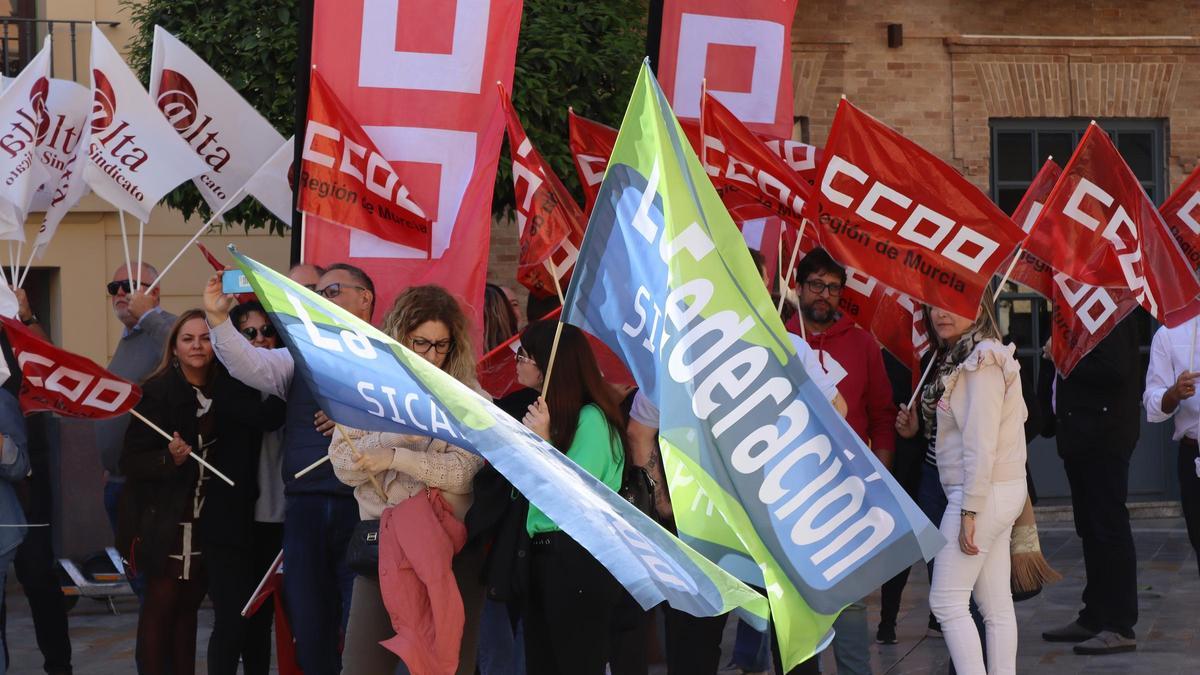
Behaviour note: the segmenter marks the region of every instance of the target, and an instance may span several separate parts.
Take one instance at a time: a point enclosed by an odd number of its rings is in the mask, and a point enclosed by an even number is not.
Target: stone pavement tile
[[[1085,578],[1080,545],[1069,523],[1051,523],[1042,529],[1042,546],[1051,564],[1066,577],[1036,597],[1016,605],[1020,641],[1017,669],[1020,674],[1075,675],[1103,674],[1196,675],[1200,672],[1200,580],[1196,558],[1188,542],[1182,519],[1134,521],[1135,540],[1139,556],[1139,643],[1137,652],[1103,657],[1075,656],[1070,645],[1046,643],[1040,637],[1042,631],[1075,619]],[[130,598],[117,603],[120,614],[113,617],[103,604],[83,598],[69,616],[77,675],[132,673],[137,604]],[[902,602],[897,630],[899,645],[870,645],[872,668],[877,675],[938,675],[948,672],[948,655],[942,639],[926,637],[928,582],[923,564],[913,569]],[[8,592],[11,673],[40,673],[42,660],[36,646],[28,606],[16,583],[10,581]],[[201,609],[197,673],[206,672],[204,655],[212,620],[210,608]],[[737,622],[729,621],[724,632],[722,666],[730,661]],[[874,591],[868,598],[870,636],[873,640],[879,617],[879,593]],[[828,652],[822,655],[822,669],[827,675],[836,673],[836,664]],[[653,667],[652,675],[665,674],[665,668]]]

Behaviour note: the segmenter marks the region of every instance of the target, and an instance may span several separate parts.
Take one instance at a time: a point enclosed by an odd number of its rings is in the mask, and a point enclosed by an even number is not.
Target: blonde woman
[[[1021,392],[1020,369],[1013,355],[1015,347],[1002,345],[989,304],[982,304],[974,318],[967,318],[936,308],[928,307],[930,321],[941,345],[932,371],[922,391],[918,410],[901,409],[896,422],[897,433],[911,439],[922,427],[930,441],[947,504],[940,528],[948,543],[935,557],[929,604],[940,625],[957,672],[967,675],[1006,675],[1016,673],[1017,628],[1010,585],[1010,543],[1013,526],[1025,504],[1027,493],[1025,470],[1026,448],[1023,425],[1028,413]],[[985,671],[979,635],[968,609],[973,594],[986,628],[988,664]]]
[[[340,428],[334,433],[329,451],[336,476],[354,489],[362,520],[379,519],[385,510],[434,487],[439,490],[458,521],[462,521],[472,503],[472,480],[484,463],[481,457],[440,440],[424,436],[362,431]],[[456,300],[440,286],[413,287],[401,294],[384,320],[383,331],[413,351],[484,396],[475,379],[475,365],[467,320]],[[355,578],[351,611],[343,653],[344,673],[392,675],[401,659],[378,643],[392,636],[391,622],[384,604],[378,579],[360,575]],[[474,674],[479,613],[483,602],[483,588],[479,580],[483,559],[483,552],[464,550],[454,559],[454,571],[465,608],[465,620],[457,673]],[[379,495],[371,481],[372,475],[385,495]]]

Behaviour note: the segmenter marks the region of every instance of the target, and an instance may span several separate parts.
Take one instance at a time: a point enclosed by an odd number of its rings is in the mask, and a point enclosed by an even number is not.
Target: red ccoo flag
[[[501,101],[506,113],[506,122],[512,168],[520,244],[517,275],[518,281],[538,297],[556,297],[561,290],[564,294],[581,245],[586,224],[583,214],[565,187],[533,146],[522,126],[507,94],[501,86]]]
[[[1107,288],[1090,286],[1068,278],[1066,274],[1060,272],[1053,275],[1053,284],[1051,296],[1053,307],[1052,322],[1051,358],[1061,376],[1067,377],[1082,358],[1107,336],[1116,325],[1127,317],[1139,304],[1135,293],[1127,289]]]
[[[834,258],[863,271],[896,290],[963,316],[975,316],[984,291],[999,266],[1024,238],[1024,232],[971,183],[943,161],[843,99],[838,108],[824,152],[818,197],[820,240]]]
[[[363,129],[331,90],[315,69],[312,73],[306,130],[302,155],[298,205],[299,210],[371,234],[388,241],[420,250],[429,255],[432,243],[432,223],[425,213],[411,198],[409,191]]]
[[[1161,206],[1159,210],[1170,232],[1187,258],[1193,270],[1200,268],[1200,165],[1192,173]]]
[[[1055,269],[1084,284],[1132,291],[1140,304],[1158,320],[1170,326],[1175,326],[1193,316],[1200,305],[1194,302],[1200,294],[1200,285],[1190,264],[1171,235],[1166,224],[1106,133],[1093,122],[1089,127],[1045,205],[1031,235],[1030,249],[1044,252]]]
[[[105,419],[125,414],[135,407],[142,395],[139,387],[109,372],[87,358],[60,349],[30,332],[19,320],[0,316],[0,322],[11,346],[21,373],[21,383],[19,400],[22,411],[26,413],[48,411],[69,417],[92,419]]]
[[[1062,171],[1060,167],[1049,158],[1041,168],[1013,213],[1012,220],[1021,226],[1024,231],[1029,234]],[[1050,252],[1032,252],[1029,247],[1033,239],[1027,236],[1026,242],[1015,255],[1021,256],[1013,267],[1009,278],[1013,281],[1026,285],[1046,298],[1051,298],[1054,271],[1039,255],[1050,256]],[[1012,261],[1011,256],[1000,269],[1007,270]]]
[[[704,168],[723,199],[728,192],[743,192],[776,215],[799,225],[812,198],[812,187],[781,158],[777,152],[773,152],[752,132],[712,95],[706,92],[702,96],[700,130],[703,144],[699,152]],[[774,139],[778,146],[780,139]]]
[[[585,196],[584,214],[590,215],[598,194],[603,177],[617,137],[617,130],[613,128],[580,116],[569,110],[569,143],[581,186]]]

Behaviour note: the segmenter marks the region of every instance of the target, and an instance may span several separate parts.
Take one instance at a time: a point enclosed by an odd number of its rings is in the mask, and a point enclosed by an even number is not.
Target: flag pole
[[[137,288],[141,288],[142,284],[143,243],[144,237],[144,222],[139,219],[139,225],[137,249],[137,258],[139,263],[136,280]]]
[[[269,580],[272,575],[275,574],[282,561],[283,551],[281,549],[254,590],[240,614],[245,618],[251,606]]]
[[[24,241],[19,239],[15,259],[15,267],[12,280],[15,285],[19,279],[21,266],[20,265],[20,261],[22,256]]]
[[[294,474],[294,478],[300,478],[303,476],[319,467],[326,462],[330,460],[330,456],[326,454],[321,457],[321,458]]]
[[[545,398],[548,392],[550,380],[561,336],[563,324],[561,312],[560,313],[544,378],[541,394],[541,398]],[[560,300],[560,304],[565,305],[563,293],[557,277],[551,269],[550,275],[554,284],[556,292]],[[547,268],[550,269],[549,261],[546,261]]]
[[[31,248],[31,251],[23,272],[21,273],[20,278],[17,282],[16,288],[22,288],[25,280],[30,270],[34,258],[38,249],[37,243]]]
[[[244,191],[245,187],[244,185],[220,206],[191,238],[179,251],[164,268],[150,285],[146,292],[150,293],[173,266],[184,254],[212,225]]]
[[[787,291],[794,276],[796,260],[801,242],[808,220],[804,218],[799,229],[796,241],[792,250],[783,286],[780,290],[780,297],[777,308],[777,313],[781,313],[786,297]],[[780,242],[782,242],[782,229],[781,231]]]
[[[236,485],[233,481],[202,458],[195,452],[191,452],[188,456],[194,459],[202,466],[227,483],[231,486]],[[156,432],[169,441],[174,441],[173,437],[145,417],[135,409],[130,409],[130,414],[140,420],[151,429]]]
[[[133,272],[130,259],[127,232],[123,209],[118,209],[120,225],[124,254],[127,276],[127,282],[133,282]],[[131,285],[130,294],[132,295],[137,289]]]
[[[926,368],[917,384],[909,401],[907,407],[910,412],[915,401],[922,387],[929,375],[936,360],[936,356],[930,358],[930,363]]]
[[[335,426],[342,435],[342,437],[350,447],[353,456],[356,461],[362,458],[363,454],[359,451],[356,445],[342,425],[335,423]],[[378,479],[374,474],[369,474],[368,479],[376,492],[383,501],[386,506],[387,503],[387,496]],[[327,452],[326,457],[329,456]]]
[[[1024,249],[1023,244],[1016,249],[1012,260],[1000,281],[993,296],[993,304],[997,301],[1002,292],[1004,285],[1008,280],[1014,270],[1016,265]]]

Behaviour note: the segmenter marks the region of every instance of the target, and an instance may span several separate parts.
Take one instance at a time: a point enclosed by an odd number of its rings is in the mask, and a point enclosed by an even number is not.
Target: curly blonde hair
[[[470,324],[456,299],[442,287],[435,285],[423,285],[409,288],[399,295],[383,320],[382,330],[390,336],[405,346],[411,348],[410,333],[419,326],[429,321],[439,321],[447,327],[452,342],[441,369],[468,386],[476,381],[476,370],[470,335]]]

